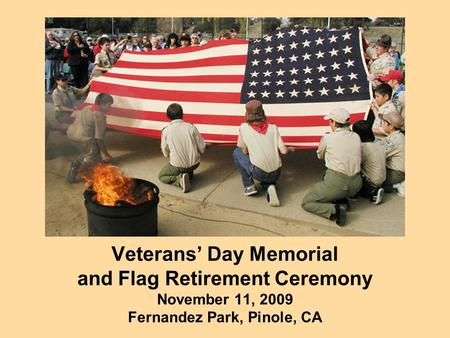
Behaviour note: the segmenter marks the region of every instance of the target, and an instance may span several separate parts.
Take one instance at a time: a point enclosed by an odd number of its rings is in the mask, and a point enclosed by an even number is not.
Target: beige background
[[[432,0],[417,5],[404,1],[331,1],[309,2],[300,1],[247,4],[243,1],[218,1],[148,2],[43,1],[34,5],[17,2],[3,2],[2,35],[2,136],[1,197],[2,214],[1,275],[1,337],[206,337],[211,336],[260,337],[424,337],[442,337],[448,335],[448,290],[449,186],[446,173],[448,169],[448,47],[447,10]],[[46,238],[44,234],[44,91],[43,36],[45,16],[171,16],[219,16],[407,16],[408,85],[408,189],[405,238],[178,238],[130,239],[87,238]],[[297,264],[245,264],[238,271],[256,272],[284,268],[294,272],[351,272],[375,274],[371,288],[365,292],[355,288],[283,288],[282,292],[293,292],[297,298],[291,312],[313,309],[321,310],[325,324],[307,326],[251,325],[243,327],[211,325],[131,325],[127,323],[127,310],[152,312],[155,294],[144,288],[81,288],[76,286],[76,276],[80,273],[134,268],[141,272],[157,272],[177,265],[166,263],[114,263],[110,248],[111,244],[151,248],[185,248],[211,244],[232,248],[244,248],[251,244],[267,245],[273,248],[291,248],[340,245],[340,259],[339,263]],[[235,267],[228,263],[207,265],[201,261],[195,264],[179,264],[180,270],[235,271]],[[202,294],[203,288],[170,290],[174,294]],[[227,292],[223,287],[208,291],[219,294]],[[238,290],[229,288],[228,293],[234,295]],[[274,288],[265,290],[277,292],[282,290]],[[240,290],[257,292],[256,288]]]

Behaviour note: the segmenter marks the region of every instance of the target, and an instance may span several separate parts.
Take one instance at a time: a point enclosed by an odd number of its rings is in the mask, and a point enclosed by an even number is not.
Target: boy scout
[[[114,66],[117,61],[115,54],[110,50],[110,41],[108,37],[103,37],[99,39],[99,43],[101,50],[95,57],[94,67],[91,78],[94,78],[99,76],[110,70]]]
[[[383,35],[377,40],[375,48],[367,48],[366,52],[372,59],[369,63],[369,74],[368,80],[372,82],[373,87],[378,86],[381,82],[379,81],[379,77],[387,74],[391,69],[395,69],[395,60],[389,53],[389,49],[392,43],[392,39],[388,34]]]
[[[313,213],[325,218],[334,219],[339,226],[345,225],[346,221],[346,209],[344,204],[333,202],[340,200],[356,195],[361,188],[362,184],[360,173],[361,157],[361,142],[359,136],[349,129],[350,123],[350,117],[349,112],[342,108],[332,110],[325,118],[329,123],[332,133],[324,135],[321,140],[317,152],[319,159],[325,159],[325,164],[327,169],[322,181],[313,186],[312,188],[303,199],[302,206],[305,210]]]
[[[383,145],[379,142],[374,142],[375,138],[372,131],[370,123],[364,120],[361,120],[352,125],[352,130],[360,136],[361,142],[362,158],[361,167],[362,187],[358,194],[360,196],[370,198],[373,204],[376,205],[382,203],[384,191],[382,185],[386,179],[386,157]]]
[[[405,138],[404,134],[400,132],[400,129],[403,124],[403,120],[400,114],[394,112],[379,116],[383,121],[383,128],[387,136],[383,142],[386,155],[386,180],[383,185],[384,190],[389,193],[393,191],[393,185],[405,181]]]
[[[86,168],[101,161],[101,157],[102,153],[106,162],[113,160],[111,156],[108,152],[104,143],[104,139],[106,130],[106,115],[113,103],[112,95],[101,93],[95,98],[95,107],[88,106],[77,112],[75,120],[68,128],[67,133],[69,139],[82,148],[82,152],[78,159],[72,162],[67,177],[68,183],[74,183],[78,172],[83,168]]]
[[[54,105],[55,116],[56,120],[60,123],[66,123],[71,122],[70,118],[73,113],[75,108],[76,100],[82,96],[87,93],[90,87],[90,82],[83,88],[80,89],[73,86],[68,86],[68,79],[66,75],[62,74],[58,74],[54,77],[57,85],[52,94],[52,97]]]
[[[401,115],[405,123],[405,87],[402,82],[403,78],[403,73],[398,70],[391,70],[386,76],[380,77],[380,81],[381,80],[391,86],[393,92],[391,101],[392,101],[396,108],[398,113]],[[404,124],[400,130],[405,131],[405,124]]]
[[[380,140],[386,136],[383,130],[383,121],[379,117],[380,113],[382,115],[386,113],[393,112],[397,112],[395,105],[391,102],[392,88],[387,84],[384,83],[375,88],[375,97],[371,107],[375,115],[375,119],[372,126],[373,132],[376,137]]]
[[[183,116],[183,109],[178,103],[172,103],[167,109],[167,116],[171,121],[169,125],[162,130],[161,141],[161,147],[164,157],[169,157],[169,163],[160,170],[159,179],[164,183],[174,185],[181,188],[183,192],[188,192],[191,188],[191,181],[194,170],[199,167],[201,155],[205,150],[205,144],[204,140],[197,129],[193,124],[187,123],[182,120]]]

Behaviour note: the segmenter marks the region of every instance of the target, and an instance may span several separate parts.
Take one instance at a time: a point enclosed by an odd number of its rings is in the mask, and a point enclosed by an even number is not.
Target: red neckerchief
[[[254,130],[261,134],[265,134],[266,133],[268,129],[268,125],[267,121],[262,122],[252,123],[251,126]]]
[[[100,106],[95,104],[94,103],[91,107],[91,108],[93,111],[97,111],[100,110]]]

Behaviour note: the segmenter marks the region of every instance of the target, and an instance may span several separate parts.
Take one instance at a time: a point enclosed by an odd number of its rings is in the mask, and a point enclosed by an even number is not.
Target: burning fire
[[[135,179],[125,176],[119,167],[110,164],[100,163],[96,165],[88,175],[83,175],[83,178],[86,184],[96,193],[93,198],[99,203],[106,206],[114,206],[130,204],[133,205],[144,203],[152,198],[151,192],[147,191],[143,191],[135,192]]]

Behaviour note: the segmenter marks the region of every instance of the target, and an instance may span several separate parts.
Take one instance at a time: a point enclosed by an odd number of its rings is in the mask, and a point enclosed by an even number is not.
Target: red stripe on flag
[[[142,88],[98,82],[93,82],[91,90],[93,92],[102,93],[102,92],[117,96],[128,97],[150,100],[177,101],[199,102],[222,103],[240,103],[240,93],[214,92],[179,91],[173,90],[166,90]]]
[[[247,55],[234,55],[232,56],[222,56],[214,57],[192,60],[185,61],[167,62],[148,62],[126,61],[118,61],[115,65],[115,67],[120,68],[151,69],[167,69],[190,68],[194,68],[212,66],[244,65],[246,64],[247,60]]]
[[[194,83],[243,83],[245,75],[208,75],[186,76],[154,76],[136,75],[120,74],[111,72],[107,72],[101,76],[107,77],[124,79],[131,80],[145,81],[160,82],[171,82]]]
[[[213,40],[202,46],[191,46],[180,48],[172,49],[166,48],[168,49],[162,49],[154,51],[143,52],[139,51],[131,51],[127,50],[123,52],[125,53],[145,55],[160,55],[179,54],[195,52],[212,48],[230,45],[243,45],[248,44],[248,40],[234,39],[230,39],[226,40]]]

